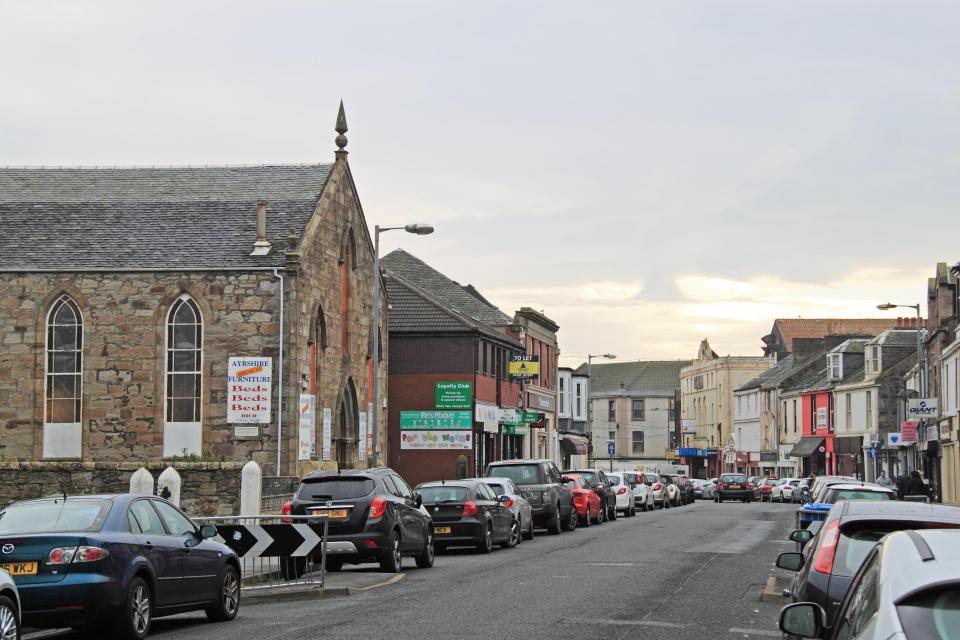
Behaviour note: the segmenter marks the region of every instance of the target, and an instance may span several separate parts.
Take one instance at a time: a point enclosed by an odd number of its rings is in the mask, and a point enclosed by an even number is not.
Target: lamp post
[[[588,392],[587,397],[588,415],[591,425],[591,430],[593,429],[592,408],[592,359],[595,358],[615,359],[617,356],[611,353],[601,354],[588,354]],[[610,458],[611,464],[611,471],[612,469],[612,454]]]
[[[375,226],[374,241],[375,241],[374,252],[373,294],[372,349],[372,400],[371,423],[367,428],[372,430],[372,451],[368,461],[368,467],[376,467],[378,463],[379,430],[378,426],[379,404],[379,367],[380,317],[380,287],[381,281],[379,253],[379,239],[382,232],[401,229],[416,235],[427,235],[434,232],[433,226],[426,224],[410,224],[405,226],[391,227],[385,227]],[[360,444],[365,447],[365,442]]]
[[[922,398],[927,397],[927,391],[926,387],[928,383],[927,366],[927,360],[925,352],[922,348],[921,327],[920,304],[910,305],[906,305],[890,303],[876,305],[878,310],[890,310],[896,308],[910,308],[915,310],[917,321],[916,326],[918,366],[918,381],[919,391]]]

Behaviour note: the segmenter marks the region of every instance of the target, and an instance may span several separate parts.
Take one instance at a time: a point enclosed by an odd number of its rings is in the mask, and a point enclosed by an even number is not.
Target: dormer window
[[[830,353],[828,357],[829,380],[834,381],[843,379],[843,366],[842,353]]]
[[[865,359],[866,374],[869,376],[874,376],[879,374],[881,369],[882,363],[881,361],[882,351],[879,345],[866,346]]]

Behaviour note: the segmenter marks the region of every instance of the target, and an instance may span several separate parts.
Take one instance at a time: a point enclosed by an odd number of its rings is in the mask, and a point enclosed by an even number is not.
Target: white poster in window
[[[332,412],[331,408],[323,408],[323,431],[322,454],[322,460],[327,461],[331,460],[331,439],[332,435],[331,431],[332,417]]]
[[[827,428],[827,409],[822,407],[816,409],[816,428]]]
[[[360,461],[365,461],[367,456],[366,446],[367,436],[367,415],[365,411],[358,414],[358,453]]]
[[[229,357],[228,362],[227,403],[227,422],[233,424],[266,424],[270,422],[272,388],[272,358],[259,358]]]
[[[299,395],[299,404],[298,461],[310,460],[315,451],[315,408],[316,400],[314,395]]]

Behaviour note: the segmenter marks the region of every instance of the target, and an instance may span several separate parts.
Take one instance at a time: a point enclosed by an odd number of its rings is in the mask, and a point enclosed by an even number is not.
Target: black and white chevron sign
[[[238,556],[246,558],[267,557],[300,557],[319,554],[322,538],[323,525],[299,524],[288,524],[245,525],[217,525],[217,529],[225,544],[235,551]]]

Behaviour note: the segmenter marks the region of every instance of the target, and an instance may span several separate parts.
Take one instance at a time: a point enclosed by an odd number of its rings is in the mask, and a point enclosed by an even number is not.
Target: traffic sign
[[[608,442],[608,455],[612,457],[613,456],[615,455],[615,444],[613,441],[609,441],[611,442]]]

